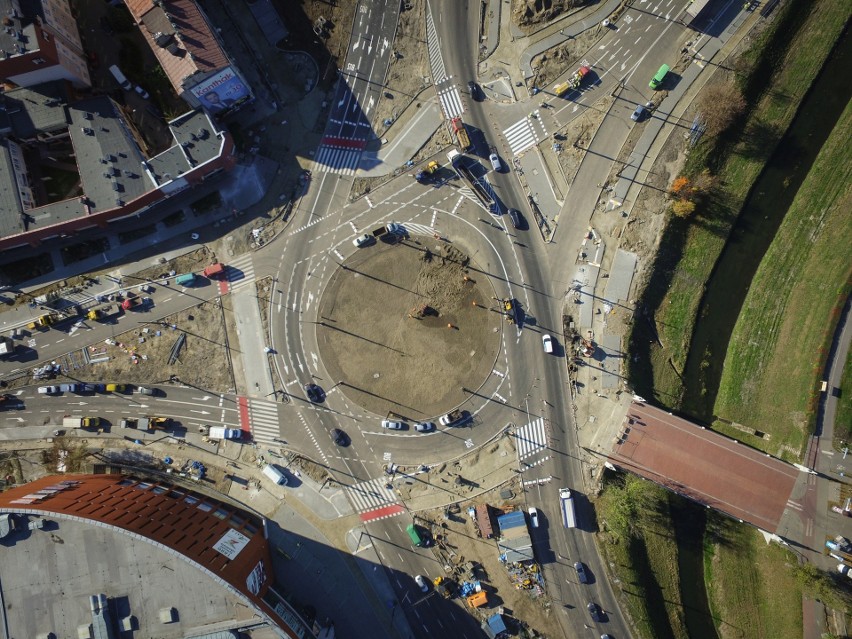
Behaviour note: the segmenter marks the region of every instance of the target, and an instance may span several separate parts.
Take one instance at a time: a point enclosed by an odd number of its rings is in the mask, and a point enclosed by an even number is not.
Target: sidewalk
[[[647,174],[668,138],[679,127],[683,127],[682,115],[692,106],[693,99],[714,74],[703,72],[717,58],[724,60],[760,20],[760,14],[756,11],[746,12],[742,11],[723,35],[735,32],[724,42],[717,38],[705,38],[700,47],[691,51],[693,62],[684,72],[678,84],[654,110],[626,165],[622,169],[608,206],[609,210],[622,206],[635,188],[640,191],[643,185],[639,173]],[[638,196],[637,190],[626,209],[631,210]]]

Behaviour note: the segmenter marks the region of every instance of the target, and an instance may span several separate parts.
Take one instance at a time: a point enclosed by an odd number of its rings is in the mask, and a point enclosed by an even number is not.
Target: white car
[[[415,424],[415,431],[420,432],[429,432],[435,429],[435,426],[433,422],[422,422]]]
[[[368,245],[374,239],[370,234],[365,234],[360,236],[353,241],[354,246],[358,248]]]
[[[530,522],[533,528],[537,528],[539,525],[537,511],[535,507],[529,507],[528,512],[530,518]]]
[[[455,412],[451,412],[440,417],[439,420],[440,425],[444,426],[448,426],[460,420],[461,418],[461,413]]]
[[[428,585],[426,581],[422,575],[415,576],[415,581],[420,588],[422,592],[428,592]]]
[[[553,353],[554,348],[553,341],[552,337],[548,334],[542,334],[542,340],[543,348],[545,353],[549,354]]]
[[[499,172],[502,170],[502,165],[498,155],[492,152],[489,156],[489,159],[491,163],[492,167],[494,171]]]
[[[54,385],[46,386],[38,387],[37,392],[43,395],[55,395],[60,393],[59,387]]]
[[[394,430],[403,430],[403,423],[399,421],[383,420],[381,421],[382,428]]]

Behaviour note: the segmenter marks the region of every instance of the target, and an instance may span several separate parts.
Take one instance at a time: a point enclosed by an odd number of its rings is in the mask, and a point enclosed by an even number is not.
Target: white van
[[[273,465],[268,464],[264,466],[262,473],[265,475],[277,484],[285,486],[288,484],[288,480],[286,476],[279,470]]]
[[[132,88],[132,85],[117,66],[118,65],[113,65],[109,67],[109,70],[122,89],[129,90]]]

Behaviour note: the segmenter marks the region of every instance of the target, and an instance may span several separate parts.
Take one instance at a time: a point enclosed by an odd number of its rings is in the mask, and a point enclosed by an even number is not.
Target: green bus
[[[420,535],[417,530],[417,528],[414,524],[410,524],[406,530],[410,538],[413,545],[418,547],[423,546],[423,541]]]
[[[177,276],[175,281],[177,285],[184,286],[193,286],[196,280],[196,275],[193,273],[188,273]]]
[[[663,64],[660,68],[657,73],[652,79],[649,84],[649,88],[656,90],[663,82],[670,70],[670,66]]]

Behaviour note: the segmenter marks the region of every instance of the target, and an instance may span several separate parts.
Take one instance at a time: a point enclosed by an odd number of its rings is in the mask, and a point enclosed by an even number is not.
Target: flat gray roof
[[[59,637],[77,637],[77,627],[93,623],[89,596],[101,593],[116,600],[117,620],[132,613],[139,621],[139,636],[177,639],[196,634],[199,627],[235,620],[236,611],[246,611],[241,601],[189,563],[163,548],[104,526],[47,517],[49,522],[43,530],[16,532],[2,541],[3,561],[0,568],[6,616],[11,637],[33,637],[52,632]],[[173,606],[178,613],[173,623],[161,623],[158,611]]]
[[[108,97],[97,97],[77,102],[68,107],[70,125],[69,130],[76,156],[84,193],[93,211],[100,211],[119,207],[151,190],[153,186],[144,175],[142,155],[136,142],[117,111],[114,103]]]
[[[181,175],[201,165],[218,157],[223,143],[222,136],[204,111],[199,110],[186,113],[170,122],[169,125],[176,144],[147,162],[156,184],[161,184],[177,178]]]
[[[52,132],[64,129],[68,126],[68,119],[65,108],[69,98],[67,84],[63,81],[54,81],[31,87],[13,89],[0,95],[0,106],[8,115],[14,136],[23,139],[30,139],[40,132]]]
[[[21,209],[16,182],[13,174],[10,154],[6,140],[0,138],[0,237],[12,235],[23,231],[23,222],[21,218]]]

